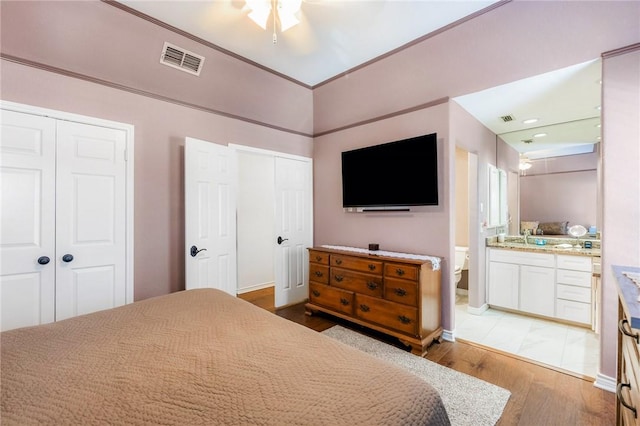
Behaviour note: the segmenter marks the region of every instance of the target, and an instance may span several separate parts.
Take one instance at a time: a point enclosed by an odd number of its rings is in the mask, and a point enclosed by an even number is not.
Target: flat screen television
[[[437,133],[434,133],[383,144],[342,152],[342,183],[343,207],[384,208],[438,205]]]

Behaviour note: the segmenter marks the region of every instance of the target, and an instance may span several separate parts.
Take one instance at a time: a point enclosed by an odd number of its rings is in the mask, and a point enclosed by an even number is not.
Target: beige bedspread
[[[216,290],[203,289],[185,291],[47,325],[4,332],[1,336],[1,425],[46,423],[65,424],[190,424],[263,425],[308,424],[318,425],[448,424],[447,416],[437,392],[421,379],[313,331]]]

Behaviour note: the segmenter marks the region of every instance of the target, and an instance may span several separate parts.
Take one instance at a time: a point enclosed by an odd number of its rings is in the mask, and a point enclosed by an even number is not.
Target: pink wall
[[[316,132],[323,132],[446,97],[452,98],[527,77],[598,58],[602,52],[634,43],[640,38],[639,20],[640,2],[578,1],[522,1],[516,0],[382,60],[314,89],[314,127]]]
[[[235,143],[310,157],[312,153],[312,139],[308,135],[312,130],[312,91],[101,2],[34,2],[1,2],[1,52],[19,61],[36,61],[37,68],[2,60],[1,99],[133,124],[135,128],[135,234],[134,241],[135,281],[134,298],[138,300],[184,289],[183,145],[185,137],[189,136],[222,144]],[[158,64],[164,40],[207,57],[200,78]],[[60,68],[65,72],[79,73],[80,79],[38,69],[39,66]],[[145,92],[145,96],[106,86],[110,84]],[[88,82],[84,78],[105,80],[107,85]],[[219,110],[225,115],[210,113]]]
[[[223,144],[233,143],[310,157],[312,153],[312,142],[310,138],[244,122],[103,86],[8,62],[2,60],[2,100],[32,105],[132,124],[135,126],[135,189],[134,252],[135,272],[134,299],[138,300],[184,289],[184,221],[183,160],[184,138],[188,136]]]
[[[637,42],[640,38],[640,2],[540,2],[515,0],[479,17],[425,40],[386,58],[314,88],[314,131],[324,136],[315,138],[314,156],[316,201],[315,210],[315,243],[343,243],[361,246],[371,241],[370,236],[374,235],[401,251],[418,250],[452,259],[454,254],[453,225],[453,192],[451,170],[442,170],[451,190],[443,199],[444,207],[450,214],[445,218],[438,212],[404,218],[389,219],[390,226],[382,230],[382,219],[357,216],[341,217],[341,211],[331,212],[331,208],[338,208],[336,195],[326,195],[322,192],[339,188],[339,169],[335,153],[362,140],[346,136],[364,133],[369,136],[363,144],[372,144],[383,138],[393,139],[420,133],[397,125],[399,116],[374,123],[378,135],[374,137],[372,124],[332,133],[332,131],[392,114],[444,98],[451,98],[597,58],[604,52]],[[486,165],[491,162],[506,170],[514,169],[513,160],[517,155],[508,151],[495,155],[495,136],[485,129],[476,133],[470,129],[477,126],[468,119],[468,127],[461,125],[458,117],[463,115],[452,100],[449,123],[428,122],[436,128],[450,127],[446,155],[452,154],[454,144],[478,154],[478,199],[476,205],[477,224],[482,222],[481,203],[486,203]],[[484,269],[484,237],[496,230],[471,229],[470,234],[478,238],[477,243],[471,242],[478,254],[471,261],[479,271]],[[443,291],[443,324],[446,330],[453,330],[452,284]],[[417,225],[417,236],[400,241],[394,231],[399,228],[406,232],[409,223]],[[484,302],[484,274],[480,274],[476,295],[469,300],[477,306]],[[432,222],[441,226],[430,238],[429,242],[415,243],[424,236],[419,230],[430,228]],[[614,376],[610,357],[603,359],[608,365],[602,371]],[[452,155],[443,162],[449,168],[454,168]],[[445,267],[443,283],[450,283],[450,276]],[[432,116],[432,108],[419,112]],[[375,223],[380,229],[366,225]],[[334,200],[324,206],[324,200]],[[435,246],[445,243],[448,247]]]
[[[596,226],[597,196],[597,171],[595,170],[520,176],[520,214],[523,221],[555,222],[560,221],[569,221],[569,226],[575,225]]]
[[[2,99],[135,124],[136,128],[135,201],[136,300],[177,290],[183,285],[182,146],[185,135],[221,143],[237,143],[314,157],[315,243],[362,245],[377,241],[384,249],[434,254],[450,260],[453,256],[453,218],[454,145],[478,154],[478,207],[486,198],[486,163],[495,163],[495,137],[451,102],[318,137],[313,144],[310,135],[393,113],[439,99],[461,95],[596,58],[603,52],[640,41],[640,2],[535,2],[515,0],[479,17],[311,91],[101,2],[1,2],[1,54],[35,62],[33,68],[2,60]],[[343,214],[340,201],[339,151],[435,131],[440,135],[441,205],[416,214]],[[605,139],[616,140],[603,162],[610,168],[603,176],[611,242],[605,267],[613,262],[631,262],[629,255],[638,254],[637,198],[631,197],[630,219],[637,232],[623,235],[621,223],[611,217],[629,204],[628,192],[621,192],[622,175],[637,172],[637,164],[617,170],[612,164],[630,162],[627,151],[638,153],[637,108],[630,108],[637,121],[626,123],[625,96],[638,93],[637,54],[630,59],[619,57],[606,60],[603,108]],[[162,42],[168,41],[208,57],[200,78],[158,64]],[[602,372],[614,376],[613,310],[611,278],[602,277],[606,289],[603,340]],[[157,98],[147,97],[41,70],[51,66],[143,91]],[[452,285],[444,288],[444,326],[453,328]],[[484,268],[483,231],[475,234],[477,268]],[[194,105],[193,109],[158,100],[158,96]],[[453,282],[446,262],[442,282]],[[253,120],[281,130],[249,123]],[[483,212],[474,213],[479,224]],[[228,116],[206,113],[213,110]]]
[[[611,265],[640,266],[640,77],[640,44],[636,44],[635,49],[623,54],[603,57],[603,109],[602,176],[604,185],[603,192],[602,267],[602,292],[601,373],[611,377],[615,377],[617,338],[617,284],[611,269]]]
[[[2,1],[1,32],[2,53],[74,72],[196,105],[310,135],[312,131],[312,91],[251,65],[102,2],[96,1]],[[201,74],[197,77],[160,64],[159,59],[165,41],[204,56],[205,60]]]

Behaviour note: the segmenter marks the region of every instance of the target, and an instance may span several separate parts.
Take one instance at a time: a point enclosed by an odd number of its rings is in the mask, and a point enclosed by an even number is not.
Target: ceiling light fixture
[[[519,166],[519,170],[523,172],[531,168],[532,166],[531,162],[529,158],[522,154],[520,154]]]
[[[296,25],[301,21],[294,15],[300,11],[302,0],[245,0],[245,7],[251,11],[248,15],[255,23],[265,30],[267,29],[267,24],[270,14],[273,19],[273,43],[277,44],[277,21],[280,25],[280,31],[284,32]]]
[[[536,123],[538,120],[538,118],[530,118],[532,119],[527,119],[522,122],[524,124],[529,124]]]
[[[533,137],[538,138],[544,137],[547,136],[547,133],[536,133],[538,134],[534,134]]]

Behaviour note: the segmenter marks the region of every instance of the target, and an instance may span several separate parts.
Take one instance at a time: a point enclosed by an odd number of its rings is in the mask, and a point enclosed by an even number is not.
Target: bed
[[[47,423],[66,424],[216,424],[235,425],[310,424],[317,425],[396,424],[409,425],[450,423],[439,396],[429,384],[405,371],[220,291],[212,289],[197,289],[170,294],[50,324],[2,332],[1,337],[1,420],[3,425]]]

